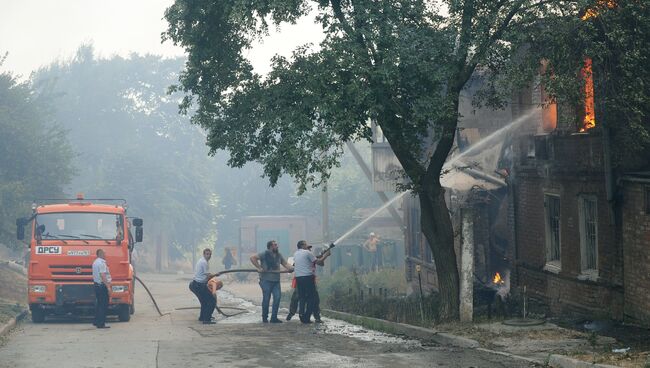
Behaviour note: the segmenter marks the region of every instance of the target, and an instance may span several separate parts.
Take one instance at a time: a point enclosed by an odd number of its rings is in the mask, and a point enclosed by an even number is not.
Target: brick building
[[[442,178],[455,231],[460,234],[462,207],[473,207],[474,253],[474,272],[477,280],[489,284],[489,277],[496,271],[509,271],[512,292],[526,289],[527,297],[534,299],[551,315],[580,316],[621,320],[650,326],[650,172],[617,175],[608,165],[607,132],[593,120],[593,113],[582,116],[576,108],[542,103],[546,98],[543,87],[539,86],[519,91],[506,111],[464,110],[457,139],[458,151],[463,152],[463,145],[471,146],[514,122],[520,121],[514,130],[504,136],[501,143],[490,151],[481,152],[471,165],[474,169],[464,170],[455,181],[447,177]],[[406,277],[415,286],[418,279],[415,266],[421,266],[422,281],[426,290],[437,290],[437,278],[431,252],[420,230],[420,216],[417,198],[409,196],[403,202],[405,228]],[[460,264],[461,237],[457,235],[455,247]],[[503,171],[505,175],[504,185],[491,181]],[[466,103],[475,89],[471,87],[467,89]],[[582,124],[587,118],[591,119],[587,128]]]
[[[622,221],[624,282],[624,312],[626,320],[650,326],[650,184],[650,172],[624,175],[621,181],[623,194],[622,207]]]
[[[512,185],[515,198],[515,257],[514,284],[520,287],[526,286],[529,295],[543,302],[553,314],[581,314],[618,319],[622,319],[623,305],[623,279],[621,263],[622,251],[614,218],[615,214],[607,199],[602,136],[594,131],[589,133],[563,134],[559,132],[534,137],[534,150],[519,150],[520,154],[515,165],[515,179]]]

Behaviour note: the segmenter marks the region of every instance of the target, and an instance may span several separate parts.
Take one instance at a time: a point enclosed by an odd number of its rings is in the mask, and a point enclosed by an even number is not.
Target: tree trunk
[[[459,319],[459,276],[454,245],[454,237],[453,228],[444,195],[445,191],[437,182],[432,184],[424,185],[418,194],[421,208],[421,229],[427,240],[432,251],[437,273],[440,301],[439,315],[441,320],[446,321]]]

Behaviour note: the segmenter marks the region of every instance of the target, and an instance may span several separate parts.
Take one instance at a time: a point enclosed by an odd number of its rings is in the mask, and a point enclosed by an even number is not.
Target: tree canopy
[[[159,238],[182,249],[191,250],[203,239],[214,233],[219,199],[214,187],[214,179],[208,167],[214,163],[207,158],[201,131],[185,122],[177,113],[177,99],[166,94],[167,87],[175,78],[183,59],[163,59],[159,56],[134,54],[127,58],[114,56],[108,59],[97,58],[91,45],[80,46],[73,60],[53,63],[35,73],[33,84],[40,90],[54,96],[56,108],[54,119],[69,131],[70,140],[78,154],[75,161],[79,171],[69,187],[70,193],[83,192],[90,198],[123,198],[128,200],[131,215],[147,219],[147,243]]]
[[[147,229],[145,241],[150,245],[159,235],[182,251],[194,250],[200,243],[236,244],[239,236],[238,218],[254,215],[295,215],[320,216],[320,194],[297,198],[295,184],[288,178],[281,179],[275,188],[270,188],[266,180],[261,179],[258,164],[252,163],[235,170],[225,165],[226,154],[218,151],[215,158],[208,157],[203,129],[189,124],[188,118],[177,114],[179,95],[167,95],[167,87],[175,81],[184,59],[164,59],[158,56],[134,54],[127,58],[115,57],[104,59],[96,56],[91,45],[83,45],[71,60],[54,63],[35,73],[33,83],[39,91],[52,95],[53,119],[66,128],[77,155],[78,174],[67,188],[69,193],[84,192],[87,197],[120,197],[128,200],[131,215],[144,217]],[[349,158],[331,180],[330,201],[337,210],[332,212],[332,231],[343,232],[352,220],[353,208],[377,206],[378,201],[368,189],[367,180],[353,167],[357,165]],[[351,188],[350,192],[335,190],[339,182]]]
[[[18,248],[15,221],[17,217],[29,215],[32,201],[38,198],[62,197],[64,187],[72,178],[75,171],[72,163],[73,152],[65,130],[53,123],[52,106],[49,100],[51,96],[37,93],[28,82],[18,82],[10,72],[0,73],[0,242]]]
[[[568,1],[528,0],[503,1],[483,0],[450,0],[438,2],[417,0],[361,1],[336,0],[238,1],[177,0],[165,13],[170,26],[163,36],[186,49],[189,58],[174,90],[186,93],[180,110],[192,113],[192,121],[206,129],[211,153],[223,148],[230,153],[230,165],[240,166],[249,161],[260,162],[273,185],[282,174],[289,174],[305,187],[311,184],[318,185],[338,163],[344,142],[371,139],[369,121],[374,121],[382,130],[404,170],[408,186],[417,192],[422,212],[422,229],[434,256],[442,300],[441,316],[452,319],[458,316],[458,273],[453,245],[453,231],[440,180],[441,171],[453,144],[458,120],[459,94],[479,65],[496,68],[506,63],[519,46],[508,41],[513,35],[546,15],[560,10],[577,11],[577,5]],[[272,71],[266,76],[256,74],[244,55],[255,40],[263,38],[270,25],[279,26],[314,13],[324,32],[322,43],[297,48],[290,58],[276,56],[272,61]]]

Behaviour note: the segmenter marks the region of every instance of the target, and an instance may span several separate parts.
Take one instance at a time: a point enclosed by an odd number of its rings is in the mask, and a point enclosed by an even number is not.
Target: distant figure
[[[110,328],[110,326],[105,325],[106,314],[109,302],[109,290],[111,287],[111,277],[110,272],[105,260],[105,254],[102,249],[98,249],[96,252],[97,257],[92,265],[92,270],[96,300],[95,317],[93,324],[98,328]]]
[[[273,323],[282,323],[277,317],[281,297],[280,274],[280,265],[291,272],[294,268],[289,265],[283,256],[279,253],[278,244],[274,239],[267,243],[267,251],[255,254],[250,257],[251,262],[259,272],[260,279],[259,283],[263,293],[262,308],[262,322],[266,323],[269,322],[268,317],[270,298],[273,297],[273,301],[270,322]]]
[[[224,250],[225,253],[222,262],[225,268],[225,270],[230,270],[232,266],[232,265],[236,265],[237,263],[231,252],[230,248],[226,247]]]
[[[363,246],[367,251],[371,253],[371,263],[370,270],[373,271],[378,271],[378,270],[382,263],[381,255],[381,251],[378,246],[379,238],[374,232],[371,232],[368,239],[364,242]]]
[[[201,306],[199,320],[204,324],[216,324],[212,319],[212,314],[216,305],[216,301],[212,293],[208,288],[208,281],[214,277],[214,275],[209,273],[209,266],[208,262],[211,258],[212,252],[208,247],[203,252],[203,257],[196,262],[195,269],[195,277],[189,285],[189,289],[194,293],[199,300]]]

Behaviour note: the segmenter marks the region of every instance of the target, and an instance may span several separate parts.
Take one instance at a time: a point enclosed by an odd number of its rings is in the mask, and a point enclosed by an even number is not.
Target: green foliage
[[[33,78],[35,86],[53,96],[57,107],[55,119],[68,130],[78,155],[76,162],[80,174],[71,182],[71,192],[83,192],[90,198],[126,198],[130,206],[130,215],[144,217],[147,227],[145,241],[152,241],[160,236],[161,240],[190,250],[213,231],[218,214],[219,197],[214,188],[216,179],[208,168],[214,163],[206,157],[202,133],[176,114],[178,98],[166,94],[167,87],[175,77],[175,73],[182,64],[182,59],[163,59],[157,56],[132,55],[127,59],[115,56],[109,59],[96,59],[92,46],[80,47],[72,61],[54,63],[38,71]]]
[[[339,294],[341,295],[348,294],[351,289],[353,295],[359,294],[361,289],[363,286],[356,273],[346,268],[340,268],[330,276],[318,279],[318,287],[319,293],[322,299],[327,299],[329,295]]]
[[[380,290],[378,289],[388,290],[392,293],[402,294],[406,292],[407,286],[403,269],[389,268],[385,268],[375,272],[369,272],[363,276],[363,282],[368,288],[372,288],[374,290]]]
[[[356,271],[345,268],[341,268],[329,276],[319,279],[318,286],[320,295],[324,299],[336,295],[353,295],[358,296],[363,292],[367,294],[369,287],[375,293],[379,293],[379,289],[386,290],[387,294],[398,295],[406,294],[407,286],[405,276],[403,270],[388,268],[381,269],[376,272],[370,272],[365,274],[359,275]]]
[[[50,96],[46,93],[38,93],[27,82],[19,83],[11,73],[0,73],[0,242],[15,248],[22,246],[16,239],[15,218],[29,215],[32,201],[38,198],[62,197],[63,188],[71,179],[74,173],[72,162],[73,153],[65,131],[60,126],[52,124],[52,106],[48,100]]]
[[[359,315],[425,326],[430,326],[433,321],[438,319],[437,311],[440,299],[437,294],[426,295],[422,300],[423,306],[420,310],[420,298],[418,294],[405,295],[407,287],[405,277],[402,271],[394,269],[386,269],[362,275],[358,275],[355,271],[342,268],[330,276],[319,280],[318,285],[319,293],[323,307]],[[385,290],[387,295],[379,293],[379,289]],[[424,322],[421,314],[422,310],[424,314]],[[372,295],[370,295],[369,289],[372,289]]]
[[[152,242],[159,236],[180,251],[192,251],[201,242],[209,241],[213,244],[236,244],[239,236],[237,220],[244,216],[257,215],[305,215],[320,216],[320,190],[311,190],[303,197],[297,197],[294,183],[284,177],[274,189],[259,177],[259,166],[253,163],[236,170],[226,165],[227,155],[221,151],[213,158],[208,158],[204,132],[177,113],[178,95],[168,95],[165,90],[172,83],[183,63],[183,59],[163,59],[157,56],[132,55],[128,58],[114,57],[107,59],[96,58],[92,46],[82,46],[72,61],[55,63],[35,73],[34,84],[42,91],[46,91],[56,108],[55,119],[68,130],[78,156],[76,160],[79,173],[69,187],[71,193],[84,192],[89,197],[120,197],[128,200],[131,215],[143,217],[146,222],[145,242]],[[351,157],[345,156],[340,169],[332,174],[329,187],[333,234],[346,231],[356,208],[377,206],[378,202],[367,181]]]

